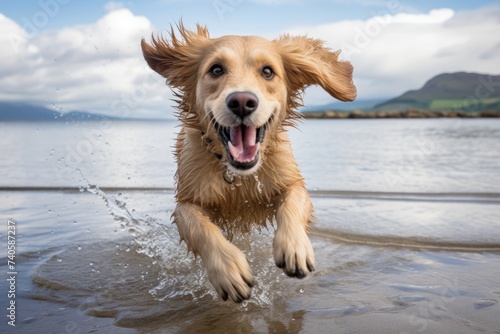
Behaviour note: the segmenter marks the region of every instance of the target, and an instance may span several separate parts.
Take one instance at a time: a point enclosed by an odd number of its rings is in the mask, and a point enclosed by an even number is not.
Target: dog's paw
[[[238,248],[227,241],[222,245],[218,245],[208,256],[203,259],[207,270],[209,280],[223,300],[226,301],[228,298],[235,302],[239,303],[251,297],[251,289],[254,285],[254,280],[246,257]]]
[[[312,246],[304,228],[300,228],[294,230],[282,229],[278,229],[273,240],[273,250],[275,263],[280,268],[290,277],[304,278],[308,274],[315,270],[314,263],[314,254]]]

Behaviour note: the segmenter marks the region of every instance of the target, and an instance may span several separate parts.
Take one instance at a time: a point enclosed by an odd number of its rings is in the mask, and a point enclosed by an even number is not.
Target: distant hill
[[[302,111],[307,112],[318,110],[343,110],[347,111],[352,110],[366,110],[371,109],[375,106],[385,101],[385,99],[368,99],[364,100],[357,100],[350,102],[341,102],[337,101],[327,104],[323,105],[313,106],[304,107]]]
[[[85,112],[79,111],[74,111],[66,113],[62,113],[43,107],[23,103],[9,102],[0,102],[0,121],[79,121],[88,120],[86,121],[110,119],[111,120],[118,120],[119,118]]]
[[[421,109],[426,110],[462,110],[473,109],[473,111],[492,110],[500,110],[500,76],[493,76],[475,73],[458,72],[441,74],[427,81],[421,89],[408,91],[400,96],[379,104],[374,107],[374,111],[389,110]],[[496,86],[484,86],[488,82],[496,83]]]

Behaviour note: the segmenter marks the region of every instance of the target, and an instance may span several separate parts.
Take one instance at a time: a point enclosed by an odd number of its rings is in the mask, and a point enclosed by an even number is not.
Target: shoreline
[[[305,119],[376,119],[399,118],[468,118],[500,118],[500,110],[485,110],[478,112],[470,113],[472,112],[450,110],[442,111],[431,110],[411,109],[407,109],[403,110],[366,111],[359,110],[349,111],[339,111],[329,110],[319,111],[301,112]]]

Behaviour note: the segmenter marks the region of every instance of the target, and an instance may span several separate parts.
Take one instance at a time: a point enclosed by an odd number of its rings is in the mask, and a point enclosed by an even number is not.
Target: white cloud
[[[57,30],[47,30],[36,34],[28,35],[18,24],[0,14],[0,59],[0,100],[12,100],[49,106],[61,111],[84,110],[120,115],[130,112],[138,116],[167,109],[170,104],[164,97],[170,95],[162,79],[148,68],[142,57],[140,46],[140,38],[149,36],[154,29],[147,18],[133,15],[128,9],[114,9],[93,24],[73,26]]]
[[[287,30],[297,34],[304,34],[325,40],[332,49],[343,49],[342,58],[352,61],[355,71],[355,82],[358,88],[358,98],[394,97],[408,90],[421,87],[425,81],[438,74],[446,72],[464,71],[496,74],[500,73],[498,59],[500,59],[500,6],[492,5],[472,11],[455,12],[450,9],[433,10],[425,14],[407,14],[388,9],[380,15],[366,20],[351,20],[316,26],[300,26]],[[308,89],[306,103],[315,105],[331,102],[331,98],[317,88]]]

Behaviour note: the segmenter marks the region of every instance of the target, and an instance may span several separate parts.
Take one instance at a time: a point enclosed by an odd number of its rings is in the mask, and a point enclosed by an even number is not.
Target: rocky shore
[[[480,117],[489,118],[496,118],[500,117],[500,110],[485,110],[473,113],[462,111],[442,111],[413,109],[408,109],[399,111],[395,110],[379,111],[363,111],[359,110],[351,111],[335,111],[331,110],[304,112],[303,114],[305,119],[345,119],[349,118],[354,119],[364,119],[387,118],[482,118]]]

